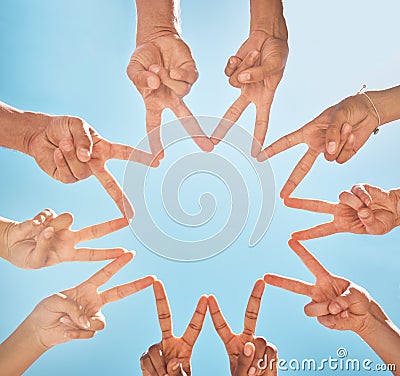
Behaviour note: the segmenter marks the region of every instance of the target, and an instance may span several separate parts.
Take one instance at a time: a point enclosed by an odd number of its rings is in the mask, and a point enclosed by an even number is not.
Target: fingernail
[[[255,50],[251,52],[250,58],[254,59],[255,58],[258,56],[259,52],[256,50]]]
[[[331,304],[331,313],[334,314],[338,314],[341,310],[341,308],[339,304],[335,302],[336,303]]]
[[[34,225],[40,225],[41,223],[39,220],[35,219],[32,221]]]
[[[49,227],[44,230],[43,235],[45,239],[49,239],[53,237],[54,232],[54,228],[53,227]]]
[[[343,311],[342,313],[341,311],[340,317],[343,318],[348,318],[348,311]]]
[[[61,317],[59,321],[64,324],[69,326],[73,325],[73,321],[69,318],[66,316],[62,316],[64,317]]]
[[[152,66],[149,68],[149,72],[150,71],[157,74],[160,72],[160,67],[158,66]]]
[[[86,317],[87,316],[81,315],[83,316],[80,316],[78,320],[81,325],[85,328],[89,328],[90,327],[90,323]]]
[[[369,216],[369,212],[364,210],[362,210],[358,212],[358,215],[363,218],[368,218]]]
[[[229,65],[231,65],[231,66],[235,64],[235,62],[233,58],[230,58],[229,61]]]
[[[248,375],[250,376],[254,376],[256,373],[256,369],[255,367],[251,367],[249,370]]]
[[[89,150],[84,148],[80,148],[78,152],[80,156],[85,157],[90,157],[90,152]]]
[[[73,145],[70,143],[66,143],[62,145],[61,148],[63,150],[67,152],[69,152],[73,150]]]
[[[154,77],[149,77],[148,80],[148,86],[151,88],[156,88],[158,83],[157,79]]]
[[[176,362],[172,367],[172,368],[175,372],[180,366],[180,363],[178,362]]]
[[[239,81],[244,82],[249,81],[251,77],[250,73],[248,72],[242,72],[238,77]]]
[[[244,353],[247,357],[251,356],[252,352],[252,348],[250,344],[248,343],[246,343],[244,349]]]
[[[327,150],[329,154],[334,154],[336,150],[336,142],[330,142],[329,141]]]
[[[366,199],[365,203],[366,203],[367,206],[370,206],[372,202],[371,201],[370,199]]]
[[[136,251],[132,250],[129,252],[132,253],[133,259],[136,255]]]

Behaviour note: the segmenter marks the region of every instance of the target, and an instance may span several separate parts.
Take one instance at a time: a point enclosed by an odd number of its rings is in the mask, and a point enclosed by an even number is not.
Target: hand
[[[106,162],[111,159],[129,160],[156,167],[159,162],[153,160],[153,155],[126,145],[113,143],[103,138],[90,126],[84,120],[73,117],[40,115],[43,119],[42,124],[30,138],[28,146],[29,154],[34,157],[40,168],[52,177],[64,183],[73,183],[91,176],[95,175],[115,202],[122,213],[130,219],[134,216],[133,209],[118,183],[106,167]]]
[[[152,285],[154,281],[154,277],[148,276],[138,280],[118,286],[99,292],[98,288],[104,284],[123,267],[133,259],[133,253],[127,252],[103,268],[87,280],[79,285],[75,287],[49,297],[40,302],[31,314],[29,318],[37,337],[37,341],[46,349],[58,344],[66,342],[75,339],[81,339],[92,338],[96,331],[104,329],[105,324],[104,317],[100,310],[104,305],[124,298]]]
[[[270,110],[277,87],[282,78],[288,55],[288,45],[286,40],[275,37],[263,31],[256,30],[252,32],[249,38],[245,41],[236,54],[230,58],[225,69],[226,76],[230,77],[229,81],[232,86],[241,88],[241,94],[224,115],[222,120],[213,133],[211,137],[214,144],[218,144],[225,136],[230,129],[236,122],[250,103],[254,103],[256,107],[256,117],[254,135],[254,139],[251,153],[254,158],[259,154],[264,143],[268,126]]]
[[[142,371],[144,376],[164,376],[167,374],[170,376],[191,376],[191,357],[194,345],[201,331],[207,310],[207,297],[202,295],[191,320],[185,332],[182,337],[175,337],[172,331],[172,318],[169,304],[164,287],[161,281],[155,281],[153,285],[162,337],[162,341],[150,347],[142,356],[140,360]]]
[[[355,155],[367,141],[377,126],[377,120],[376,115],[368,99],[363,95],[356,95],[346,99],[322,112],[319,116],[298,130],[283,137],[276,141],[259,154],[257,159],[261,162],[273,156],[302,143],[308,144],[308,150],[296,166],[280,193],[282,198],[289,197],[311,169],[320,153],[324,153],[325,157],[329,162],[335,160],[339,163],[345,163]],[[334,149],[333,142],[336,145]]]
[[[25,269],[37,269],[65,262],[82,261],[99,261],[113,259],[122,255],[125,251],[120,248],[107,249],[75,248],[78,243],[102,237],[108,234],[127,226],[129,222],[124,218],[116,219],[84,228],[80,230],[76,231],[70,228],[73,222],[73,216],[69,213],[64,213],[58,216],[50,209],[46,209],[34,218],[20,223],[11,223],[8,227],[6,233],[7,245],[6,243],[7,254],[6,259],[16,266]]]
[[[304,307],[305,315],[312,317],[316,317],[321,324],[331,329],[344,330],[351,330],[357,333],[361,333],[365,329],[372,314],[372,304],[370,296],[364,289],[341,277],[336,276],[327,271],[323,265],[305,248],[298,241],[290,240],[289,245],[310,271],[316,278],[315,285],[298,280],[271,274],[265,274],[264,279],[267,284],[279,287],[292,292],[310,297],[312,301]]]
[[[292,234],[293,239],[300,240],[307,240],[331,235],[336,233],[345,232],[349,232],[357,234],[366,234],[381,235],[387,233],[400,224],[400,215],[399,211],[400,205],[399,198],[396,190],[386,191],[379,188],[365,184],[353,186],[352,191],[345,191],[340,194],[338,203],[333,203],[317,200],[290,198],[285,199],[285,205],[292,208],[333,215],[333,220],[306,230],[296,232]]]
[[[198,77],[197,69],[189,48],[183,40],[176,34],[160,36],[138,43],[127,68],[127,74],[142,96],[146,107],[146,126],[150,147],[153,154],[159,160],[164,157],[161,135],[161,118],[163,110],[167,108],[172,110],[189,134],[202,150],[210,152],[213,148],[213,143],[204,133],[183,100],[184,96],[188,93]]]
[[[243,332],[239,334],[233,333],[220,310],[217,300],[214,296],[210,296],[208,301],[211,317],[217,332],[224,344],[228,354],[230,363],[230,368],[232,376],[243,376],[266,375],[270,376],[277,375],[276,363],[277,361],[277,350],[275,346],[271,344],[267,344],[267,341],[262,337],[256,337],[255,332],[262,296],[265,288],[265,284],[263,280],[258,280],[255,285],[252,292],[246,309]]]

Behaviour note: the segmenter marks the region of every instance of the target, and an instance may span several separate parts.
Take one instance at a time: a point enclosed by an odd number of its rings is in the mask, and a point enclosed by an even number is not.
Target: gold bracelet
[[[379,133],[379,128],[381,125],[381,119],[378,111],[375,105],[369,96],[364,92],[363,91],[367,86],[365,83],[357,93],[358,96],[360,94],[365,95],[365,96],[371,104],[377,116],[378,120],[378,126],[374,129],[373,134],[376,135]]]

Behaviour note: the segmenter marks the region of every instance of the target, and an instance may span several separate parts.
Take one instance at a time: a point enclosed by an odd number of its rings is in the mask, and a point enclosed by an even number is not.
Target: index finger
[[[89,160],[89,165],[93,173],[113,200],[117,205],[121,213],[125,216],[130,220],[134,217],[134,210],[129,200],[116,180],[112,174],[108,170],[105,166],[98,167],[96,164]]]
[[[251,151],[251,155],[256,158],[261,151],[265,140],[268,127],[269,118],[271,103],[256,107],[256,117],[254,133],[254,138]]]
[[[97,272],[86,281],[84,283],[88,284],[92,284],[98,287],[104,284],[108,281],[121,269],[131,261],[135,254],[131,252],[127,252],[110,263]]]
[[[234,337],[235,335],[232,331],[229,325],[225,319],[221,311],[216,298],[211,294],[208,299],[208,303],[211,317],[215,328],[218,334],[223,342],[225,346],[228,346],[230,342]]]
[[[173,337],[171,312],[168,300],[163,283],[158,280],[154,282],[153,286],[156,303],[158,315],[159,322],[162,334],[162,339],[165,340]]]
[[[255,333],[258,316],[261,304],[261,300],[265,289],[265,283],[263,279],[259,279],[255,284],[253,289],[246,309],[244,323],[244,328],[243,333],[248,336],[253,336]]]
[[[140,163],[148,166],[152,165],[154,157],[151,153],[146,152],[142,150],[136,149],[128,145],[121,144],[115,143],[111,143],[110,148],[110,158],[113,159],[132,161]]]
[[[291,148],[300,144],[304,142],[301,129],[300,129],[282,137],[263,150],[257,157],[258,161],[261,162]]]
[[[313,199],[309,199],[295,198],[289,197],[284,199],[284,204],[289,207],[293,208],[310,211],[315,213],[332,214],[333,216],[336,204],[326,201]]]
[[[273,274],[266,274],[264,277],[264,281],[268,284],[273,286],[278,287],[297,294],[305,295],[311,297],[311,293],[312,291],[313,285],[310,284],[297,279],[285,277]]]
[[[288,243],[290,247],[297,255],[303,262],[304,264],[315,277],[322,275],[326,275],[330,273],[327,270],[318,260],[315,256],[304,247],[301,243],[296,240],[291,239]]]
[[[202,296],[199,300],[195,311],[189,324],[182,337],[185,343],[187,343],[192,349],[202,329],[204,321],[207,311],[208,304],[208,300],[206,296]]]
[[[280,193],[281,198],[289,197],[301,182],[311,169],[317,158],[319,153],[314,152],[309,149],[296,166],[282,189]]]
[[[114,219],[98,224],[86,227],[82,229],[75,232],[76,242],[77,243],[94,239],[100,238],[106,235],[121,229],[125,227],[129,224],[126,218],[122,218]]]

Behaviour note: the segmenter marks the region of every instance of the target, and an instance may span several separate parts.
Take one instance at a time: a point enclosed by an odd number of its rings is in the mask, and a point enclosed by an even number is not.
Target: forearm
[[[389,123],[396,120],[400,119],[400,85],[392,88],[384,90],[378,91],[368,91],[366,94],[370,97],[376,108],[381,120],[381,125]]]
[[[31,321],[29,316],[0,346],[0,363],[1,375],[8,376],[20,375],[26,371],[46,350],[47,348],[40,344],[36,339],[34,326]]]
[[[17,150],[26,154],[29,154],[29,144],[31,139],[37,130],[39,122],[39,118],[43,117],[44,115],[38,113],[26,112],[16,109],[0,101],[0,145],[7,148]]]
[[[400,361],[399,357],[400,351],[400,331],[390,319],[386,315],[377,303],[373,303],[373,311],[365,326],[358,334],[380,357],[386,365],[395,365],[395,371],[393,372],[396,376],[400,375]]]
[[[251,16],[250,29],[250,33],[257,31],[263,31],[275,37],[286,40],[288,39],[288,33],[283,13],[283,7],[282,0],[250,0],[250,10]]]
[[[137,44],[168,34],[180,34],[180,19],[179,15],[180,11],[180,0],[136,0],[137,20],[137,27],[136,40]]]

